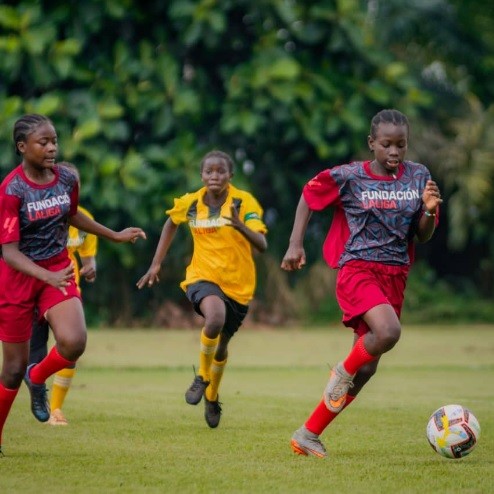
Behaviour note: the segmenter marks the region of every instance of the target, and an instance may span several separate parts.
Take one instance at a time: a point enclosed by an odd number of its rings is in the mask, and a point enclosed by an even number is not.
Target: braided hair
[[[382,123],[389,123],[398,126],[405,126],[407,129],[407,134],[409,131],[409,123],[407,117],[402,113],[397,110],[393,109],[386,109],[379,112],[372,118],[370,131],[370,135],[372,138],[376,138],[377,132],[377,127]]]
[[[19,118],[16,122],[14,126],[13,132],[13,136],[15,147],[16,154],[20,155],[21,154],[18,149],[18,142],[26,142],[28,136],[34,132],[38,127],[47,123],[53,125],[52,121],[47,117],[42,115],[36,114],[28,114]]]

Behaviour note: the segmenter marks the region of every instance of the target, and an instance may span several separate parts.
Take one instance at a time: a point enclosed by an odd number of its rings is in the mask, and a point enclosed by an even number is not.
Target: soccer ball
[[[427,425],[426,433],[428,441],[434,450],[444,457],[454,459],[463,458],[472,452],[476,445],[480,436],[480,426],[477,419],[470,410],[459,405],[451,404],[439,408],[432,414]]]

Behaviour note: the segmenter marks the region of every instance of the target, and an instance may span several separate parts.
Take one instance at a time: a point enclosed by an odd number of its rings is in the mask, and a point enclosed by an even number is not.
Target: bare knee
[[[375,350],[371,353],[378,355],[385,353],[392,349],[396,344],[399,340],[401,335],[401,327],[398,321],[397,323],[390,323],[382,325],[379,330],[374,332],[373,336],[374,342],[374,346]]]
[[[21,360],[13,362],[4,363],[2,371],[1,380],[4,386],[9,389],[16,389],[20,387],[27,368],[27,360]]]
[[[69,360],[74,361],[78,359],[85,351],[87,338],[86,333],[81,333],[76,335],[65,335],[57,340],[57,349],[61,356]]]
[[[213,338],[217,337],[220,333],[222,329],[225,322],[224,314],[218,313],[214,313],[209,315],[205,318],[205,332],[208,337]]]

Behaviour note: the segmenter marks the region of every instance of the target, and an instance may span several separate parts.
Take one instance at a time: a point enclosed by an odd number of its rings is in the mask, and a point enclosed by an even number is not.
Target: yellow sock
[[[218,398],[218,391],[227,361],[227,359],[220,361],[213,359],[210,369],[210,384],[206,389],[205,394],[206,398],[210,401],[216,401]]]
[[[64,401],[76,371],[76,368],[66,368],[57,372],[54,377],[51,396],[50,405],[51,410],[60,409],[62,408]]]
[[[219,336],[213,339],[208,338],[205,334],[203,328],[201,333],[199,366],[198,375],[202,376],[205,381],[210,381],[210,369],[219,339]]]

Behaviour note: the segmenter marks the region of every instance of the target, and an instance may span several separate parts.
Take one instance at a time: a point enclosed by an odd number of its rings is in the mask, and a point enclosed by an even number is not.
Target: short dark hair
[[[384,123],[390,123],[399,126],[404,125],[407,129],[407,133],[409,133],[409,123],[407,118],[404,114],[397,110],[393,109],[386,109],[379,112],[372,118],[370,130],[370,137],[375,138],[377,134],[377,128],[379,124]]]
[[[226,161],[230,172],[233,173],[233,169],[234,165],[233,160],[230,156],[230,155],[222,151],[218,150],[213,150],[209,152],[202,158],[200,166],[201,172],[207,159],[212,158],[217,158],[222,159]]]
[[[16,154],[20,154],[17,146],[19,142],[26,142],[28,136],[34,132],[38,127],[47,123],[53,125],[52,121],[47,117],[42,115],[36,114],[26,114],[18,119],[14,124],[13,135],[13,139],[14,141]]]

